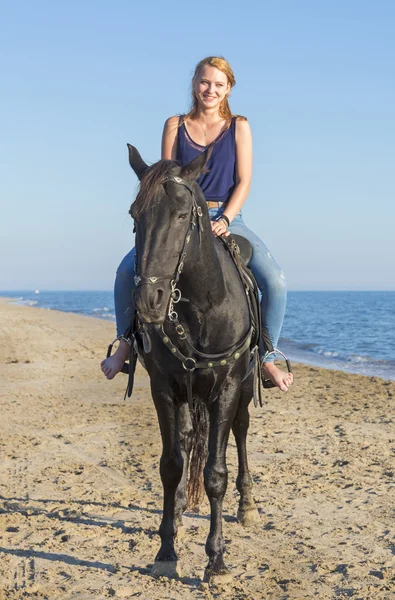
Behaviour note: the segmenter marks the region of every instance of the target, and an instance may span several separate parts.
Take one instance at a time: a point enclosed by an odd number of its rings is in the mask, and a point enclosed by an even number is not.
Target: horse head
[[[146,323],[159,324],[165,320],[171,296],[174,292],[176,284],[183,268],[186,251],[193,247],[193,231],[199,227],[201,218],[206,224],[206,228],[210,229],[205,201],[202,193],[196,181],[204,169],[211,154],[210,147],[182,168],[176,161],[162,160],[150,166],[145,163],[136,148],[128,144],[130,164],[140,181],[140,188],[135,201],[131,206],[130,213],[134,219],[136,232],[136,249],[135,302],[140,320]]]

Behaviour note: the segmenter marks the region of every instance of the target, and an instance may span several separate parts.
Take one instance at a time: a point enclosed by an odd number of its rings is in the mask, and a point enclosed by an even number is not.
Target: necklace
[[[212,124],[211,127],[207,127],[207,129],[204,129],[202,125],[199,120],[200,119],[196,119],[198,123],[202,130],[205,137],[206,138],[209,132],[214,126],[220,122],[221,121],[217,121]]]

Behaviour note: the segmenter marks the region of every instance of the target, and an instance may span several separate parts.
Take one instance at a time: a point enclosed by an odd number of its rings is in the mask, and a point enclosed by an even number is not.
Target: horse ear
[[[129,161],[130,165],[136,174],[140,181],[148,166],[141,157],[137,149],[131,145],[127,144],[129,152]]]
[[[192,181],[196,180],[200,176],[208,162],[212,153],[213,145],[211,144],[205,151],[201,153],[186,165],[182,168],[181,175],[182,178],[188,181]]]

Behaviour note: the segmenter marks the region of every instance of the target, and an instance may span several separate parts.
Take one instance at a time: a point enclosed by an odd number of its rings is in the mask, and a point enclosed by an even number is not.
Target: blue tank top
[[[213,143],[213,150],[207,165],[208,172],[201,175],[197,181],[207,201],[225,202],[229,200],[235,186],[235,163],[236,165],[235,137],[236,117],[232,117],[231,125],[216,138]],[[194,142],[189,135],[184,122],[178,127],[177,140],[177,160],[184,166],[206,149],[209,146],[203,146]]]

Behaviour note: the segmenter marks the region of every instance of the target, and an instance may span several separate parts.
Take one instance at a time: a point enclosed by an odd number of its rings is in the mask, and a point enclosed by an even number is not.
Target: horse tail
[[[192,410],[190,410],[193,429],[191,450],[190,455],[190,462],[188,486],[188,508],[193,511],[198,509],[204,497],[205,493],[203,474],[204,467],[206,463],[208,454],[208,443],[209,415],[206,407],[204,403],[194,401]]]

